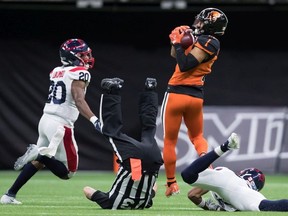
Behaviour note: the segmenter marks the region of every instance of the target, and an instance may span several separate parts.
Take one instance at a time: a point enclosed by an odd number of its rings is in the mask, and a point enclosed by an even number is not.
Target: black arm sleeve
[[[176,53],[176,59],[178,64],[181,71],[182,72],[184,72],[194,68],[195,67],[199,64],[198,60],[191,54],[185,55],[185,50],[182,48],[180,44],[175,44],[174,46]]]

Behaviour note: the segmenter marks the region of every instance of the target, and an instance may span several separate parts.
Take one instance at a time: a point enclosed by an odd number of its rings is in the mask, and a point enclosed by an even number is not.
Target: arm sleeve
[[[188,53],[188,55],[185,55],[185,51],[181,46],[180,44],[175,44],[174,47],[175,47],[176,55],[176,59],[179,66],[181,72],[184,72],[189,70],[192,69],[198,65],[199,65],[199,62],[192,54]]]

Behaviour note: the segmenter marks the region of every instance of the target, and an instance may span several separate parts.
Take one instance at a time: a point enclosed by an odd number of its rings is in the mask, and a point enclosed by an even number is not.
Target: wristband
[[[204,206],[205,208],[206,203],[205,199],[202,198],[201,202],[196,206],[198,206],[203,208]]]
[[[93,124],[99,119],[95,116],[93,116],[90,118],[90,122]]]

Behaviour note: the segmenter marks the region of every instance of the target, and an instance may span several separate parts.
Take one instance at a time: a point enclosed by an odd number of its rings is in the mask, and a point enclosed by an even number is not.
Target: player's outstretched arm
[[[99,120],[94,113],[93,113],[85,99],[85,82],[84,82],[80,80],[75,80],[72,82],[71,89],[72,94],[74,101],[75,99],[75,104],[81,115],[91,122],[94,125],[95,129],[101,132],[101,125]]]

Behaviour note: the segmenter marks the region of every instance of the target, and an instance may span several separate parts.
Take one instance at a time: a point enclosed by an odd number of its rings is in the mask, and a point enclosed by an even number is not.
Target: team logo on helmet
[[[208,21],[214,22],[223,15],[217,11],[212,11],[208,13],[207,18],[208,19],[210,20]]]
[[[195,17],[195,20],[192,26],[194,29],[194,34],[198,35],[205,34],[209,34],[215,36],[219,36],[223,35],[226,29],[228,22],[228,20],[225,14],[220,10],[216,8],[207,8],[203,10]],[[203,25],[199,25],[202,21]]]
[[[60,55],[61,61],[63,65],[70,66],[68,65],[77,66],[82,66],[88,68],[92,68],[94,64],[94,59],[92,55],[92,51],[89,47],[83,40],[79,39],[69,39],[62,44],[60,48]]]
[[[79,52],[80,51],[87,50],[88,48],[84,41],[79,39],[70,39],[68,40],[63,44],[62,49],[63,49],[71,51],[75,51]]]

